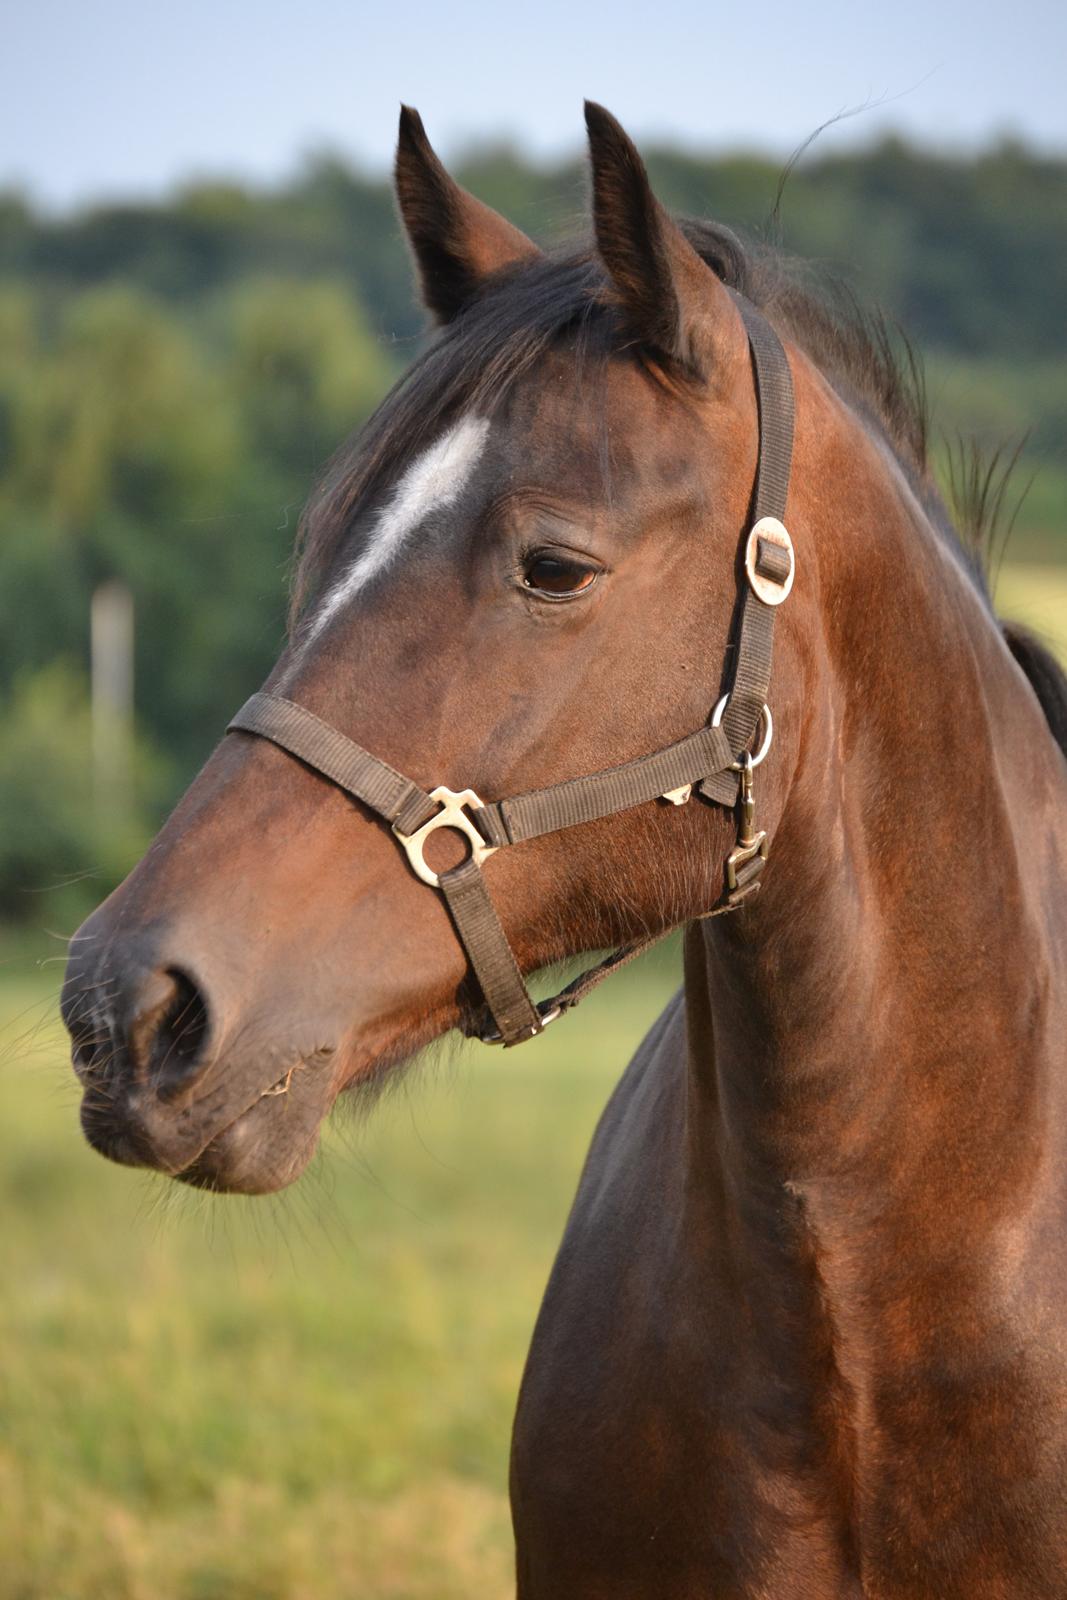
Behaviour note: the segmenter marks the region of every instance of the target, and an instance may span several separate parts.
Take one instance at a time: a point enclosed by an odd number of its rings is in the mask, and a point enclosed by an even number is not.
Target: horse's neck
[[[971,1268],[982,1241],[994,1252],[979,1276],[1000,1271],[1002,1251],[1059,1202],[1061,1041],[1067,1022],[1054,968],[1056,940],[1067,939],[1063,765],[1037,704],[969,578],[921,517],[904,480],[868,448],[854,481],[847,530],[815,507],[804,524],[822,553],[818,577],[820,626],[799,686],[780,677],[804,657],[787,651],[771,689],[805,723],[775,826],[763,890],[749,910],[693,928],[687,946],[689,1193],[712,1207],[737,1253],[730,1272],[810,1273],[813,1251],[840,1293],[848,1283],[875,1327],[923,1283],[937,1283],[948,1312],[966,1284],[981,1295]]]

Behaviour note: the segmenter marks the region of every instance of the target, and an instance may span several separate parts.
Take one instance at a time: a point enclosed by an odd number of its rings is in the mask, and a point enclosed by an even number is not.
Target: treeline
[[[130,860],[225,725],[226,714],[261,679],[281,644],[288,557],[302,503],[315,470],[382,394],[397,370],[353,293],[341,283],[259,275],[177,307],[136,284],[116,280],[61,293],[47,286],[0,286],[0,853],[0,922],[39,917],[65,922]],[[136,800],[118,811],[94,806],[87,679],[91,596],[100,584],[118,577],[132,590],[136,615],[136,707],[140,732]],[[52,885],[88,869],[95,879],[54,891]]]
[[[651,150],[648,163],[660,195],[673,209],[712,217],[783,243],[791,252],[841,273],[903,322],[921,343],[973,356],[1040,357],[1067,351],[1063,254],[1067,230],[1067,163],[1006,142],[973,159],[939,157],[890,139],[869,151],[814,159],[791,173],[775,216],[782,163],[754,155],[703,159],[669,150]],[[195,305],[205,296],[263,271],[298,278],[329,278],[350,285],[366,308],[375,334],[404,341],[419,329],[388,183],[367,178],[335,160],[319,159],[293,182],[265,194],[226,184],[196,184],[164,204],[109,206],[58,221],[41,217],[15,195],[0,203],[0,277],[26,278],[63,293],[116,281],[133,283],[175,305]],[[502,149],[459,165],[462,181],[541,240],[559,239],[585,227],[585,175],[579,162],[541,169]]]
[[[367,414],[409,357],[422,327],[388,185],[324,158],[271,192],[202,182],[159,204],[107,206],[55,219],[14,194],[0,200],[0,919],[69,919],[113,877],[207,752],[230,711],[262,677],[280,646],[289,552],[300,507],[318,465]],[[1023,553],[1054,555],[1067,524],[1067,374],[1067,165],[1006,143],[975,159],[948,160],[890,141],[866,152],[809,161],[791,175],[775,214],[780,164],[757,156],[701,159],[662,149],[649,157],[658,191],[675,210],[718,218],[836,273],[901,321],[931,357],[931,386],[944,420],[992,438],[1030,430],[1029,463],[1041,469],[1021,525]],[[92,805],[87,676],[90,595],[108,578],[123,580],[135,595],[139,790],[132,814],[111,818]],[[584,231],[585,177],[578,162],[543,170],[502,149],[467,161],[459,174],[476,192],[546,243]],[[54,884],[90,868],[101,881],[55,889]]]

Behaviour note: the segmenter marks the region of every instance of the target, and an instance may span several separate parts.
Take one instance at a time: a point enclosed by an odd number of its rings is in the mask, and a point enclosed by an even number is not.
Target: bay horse
[[[1064,1273],[1067,1075],[1067,685],[1038,643],[1000,625],[974,560],[932,484],[920,408],[878,324],[806,288],[777,256],[712,225],[674,221],[655,198],[636,148],[607,111],[588,106],[594,225],[590,246],[550,257],[446,174],[413,111],[403,113],[397,162],[398,203],[437,335],[311,500],[288,647],[136,869],[74,937],[64,998],[88,1140],[107,1156],[217,1190],[268,1192],[298,1176],[338,1093],[381,1086],[416,1050],[453,1028],[514,1044],[574,1002],[531,1007],[522,975],[562,959],[684,927],[684,982],[624,1073],[598,1128],[541,1311],[518,1403],[511,1481],[520,1600],[997,1600],[1067,1596],[1067,1277]]]

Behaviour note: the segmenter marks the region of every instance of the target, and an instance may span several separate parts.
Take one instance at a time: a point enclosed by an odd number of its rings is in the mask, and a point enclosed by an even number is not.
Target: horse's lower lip
[[[383,1027],[365,1031],[358,1048],[345,1050],[345,1073],[339,1070],[338,1045],[324,1044],[292,1057],[283,1071],[275,1064],[257,1074],[255,1059],[235,1060],[218,1057],[200,1085],[191,1087],[184,1099],[162,1100],[148,1084],[102,1085],[98,1090],[92,1077],[86,1081],[81,1120],[88,1142],[101,1154],[124,1165],[147,1168],[189,1184],[221,1192],[266,1193],[285,1187],[299,1176],[317,1147],[320,1129],[339,1089],[347,1082],[380,1083],[386,1073],[443,1032],[449,1017],[422,1018],[418,1027]]]
[[[279,1187],[298,1160],[300,1171],[314,1147],[319,1124],[330,1103],[329,1074],[308,1072],[326,1053],[317,1052],[294,1063],[253,1097],[226,1108],[219,1104],[215,1095],[206,1095],[177,1110],[138,1085],[121,1102],[95,1094],[91,1085],[86,1087],[81,1118],[86,1139],[100,1154],[123,1165],[153,1169],[171,1177],[219,1189],[238,1188],[255,1191]],[[272,1109],[288,1101],[295,1109],[294,1114],[279,1118]]]
[[[289,1072],[214,1136],[197,1157],[176,1175],[182,1182],[219,1192],[263,1194],[285,1187],[300,1175],[317,1147],[320,1129],[332,1098],[328,1076],[296,1075]],[[300,1093],[293,1094],[296,1083],[300,1083]]]

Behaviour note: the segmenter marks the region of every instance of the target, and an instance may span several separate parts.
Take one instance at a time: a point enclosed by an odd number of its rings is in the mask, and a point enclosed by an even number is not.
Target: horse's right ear
[[[450,322],[475,295],[484,280],[494,272],[541,255],[537,246],[523,233],[461,187],[448,174],[430,144],[418,112],[406,106],[401,109],[395,176],[398,205],[416,265],[424,303],[440,324]]]

